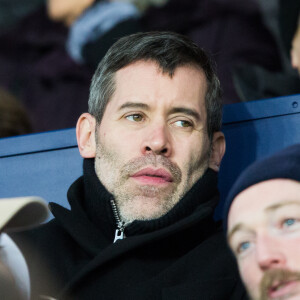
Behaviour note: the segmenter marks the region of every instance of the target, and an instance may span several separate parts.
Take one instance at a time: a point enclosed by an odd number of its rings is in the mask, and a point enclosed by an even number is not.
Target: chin
[[[159,218],[163,216],[173,208],[176,203],[162,201],[161,199],[144,197],[138,197],[133,199],[130,203],[126,203],[123,207],[123,205],[120,206],[120,212],[122,219],[128,221],[126,222],[131,222],[135,220],[151,220]]]

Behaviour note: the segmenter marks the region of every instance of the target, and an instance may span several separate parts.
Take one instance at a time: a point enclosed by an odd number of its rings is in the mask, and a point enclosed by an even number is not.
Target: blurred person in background
[[[86,100],[89,90],[90,80],[98,62],[116,39],[126,34],[141,30],[135,17],[139,13],[133,4],[127,3],[111,3],[104,1],[82,0],[49,0],[38,4],[36,0],[31,0],[37,3],[35,7],[22,14],[23,18],[18,18],[18,22],[13,21],[13,26],[9,26],[0,32],[0,84],[19,98],[28,111],[34,132],[45,131],[73,127],[79,115],[86,110]],[[82,63],[74,53],[90,38],[89,31],[81,30],[92,22],[92,30],[95,30],[94,20],[100,23],[100,31],[96,31],[98,37],[104,38],[90,51],[97,54],[97,64],[93,55],[88,53],[86,63]],[[12,3],[9,10],[13,11],[14,7]],[[77,19],[80,24],[76,25]]]
[[[48,0],[48,13],[53,20],[62,22],[70,28],[68,36],[67,46],[67,50],[71,57],[79,64],[87,64],[96,68],[99,62],[113,43],[118,39],[124,36],[144,30],[140,23],[140,19],[145,11],[151,7],[162,7],[168,0],[122,0],[117,1],[113,0],[109,1],[88,0],[80,2],[80,5],[74,5],[74,1],[67,0],[63,1],[53,0]]]
[[[217,62],[219,75],[223,89],[223,103],[239,102],[292,94],[300,92],[298,79],[293,72],[285,46],[290,42],[290,33],[293,29],[293,12],[298,10],[298,5],[295,0],[290,0],[285,3],[281,1],[273,1],[271,5],[260,0],[248,0],[242,3],[235,0],[222,1],[218,0],[209,1],[155,0],[143,1],[126,0],[122,1],[94,1],[86,11],[71,25],[67,45],[68,52],[73,59],[79,63],[96,66],[114,40],[127,34],[139,31],[160,30],[171,30],[189,36],[200,46],[212,52]],[[65,21],[72,19],[74,9],[70,5],[68,14],[64,14]],[[282,85],[272,83],[277,80],[282,81]],[[57,17],[63,17],[61,12]]]
[[[224,207],[224,226],[226,230],[229,245],[238,263],[240,274],[252,300],[300,300],[300,258],[299,254],[300,248],[300,144],[295,144],[259,161],[252,164],[240,175],[230,191]]]
[[[67,26],[71,26],[75,20],[79,18],[82,13],[93,4],[96,0],[47,0],[47,9],[49,17],[54,21],[61,22],[62,22]]]
[[[289,55],[292,36],[300,5],[300,0],[276,0],[272,1],[256,0],[239,1],[235,0],[213,0],[209,1],[177,0],[170,0],[166,5],[157,8],[151,7],[142,15],[141,24],[145,30],[172,30],[187,35],[197,44],[212,53],[217,63],[217,71],[223,90],[223,104],[253,100],[293,94],[300,92],[299,78],[292,68]]]
[[[293,64],[291,55],[292,41],[297,28],[297,21],[300,10],[300,0],[276,0],[272,1],[256,0],[259,6],[265,27],[271,35],[275,43],[273,51],[279,53],[278,62],[279,68],[273,70],[268,68],[263,64],[256,63],[237,65],[233,77],[235,86],[239,96],[243,101],[256,100],[281,96],[296,94],[300,93],[300,79],[297,71],[293,69]]]
[[[4,89],[0,88],[0,137],[6,137],[27,134],[32,132],[32,128],[28,113],[27,112],[20,101],[19,101],[10,93]]]
[[[117,1],[77,0],[48,0],[45,4],[22,20],[7,32],[0,34],[0,83],[15,94],[29,111],[34,131],[42,131],[73,127],[76,121],[77,115],[86,110],[85,100],[88,95],[89,84],[93,71],[110,46],[120,37],[140,31],[163,30],[171,30],[188,36],[199,46],[212,52],[218,66],[217,72],[223,88],[223,103],[232,103],[292,94],[300,92],[298,74],[292,69],[290,60],[284,45],[288,45],[290,26],[288,20],[292,19],[299,6],[297,0],[284,1],[280,0],[273,1],[251,0],[244,1],[228,0],[197,1],[189,0],[146,0],[142,1],[132,0]],[[293,17],[287,16],[286,11],[292,13]],[[282,25],[284,20],[289,25]]]
[[[69,29],[63,23],[56,21],[50,19],[47,11],[47,4],[44,2],[0,34],[0,85],[9,91],[17,97],[27,110],[32,124],[33,131],[36,132],[73,127],[76,122],[78,114],[86,110],[86,101],[89,91],[89,86],[93,71],[87,66],[78,65],[68,54],[65,47]]]

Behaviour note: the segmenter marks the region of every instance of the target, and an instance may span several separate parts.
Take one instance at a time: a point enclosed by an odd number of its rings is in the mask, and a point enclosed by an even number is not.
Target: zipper
[[[121,221],[117,207],[115,203],[114,199],[111,199],[112,210],[116,221],[116,225],[117,227],[115,233],[115,235],[113,243],[114,243],[119,240],[126,238],[124,231],[126,225],[124,221]]]

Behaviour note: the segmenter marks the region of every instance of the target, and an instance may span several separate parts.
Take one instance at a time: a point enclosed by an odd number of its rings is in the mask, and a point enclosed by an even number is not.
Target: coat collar
[[[71,211],[51,202],[51,209],[53,214],[62,227],[81,245],[92,255],[99,253],[99,249],[103,249],[112,244],[114,237],[116,226],[116,222],[112,210],[110,201],[113,197],[104,187],[99,180],[95,172],[94,163],[94,159],[85,159],[83,168],[84,170],[84,175],[74,182],[71,186],[68,192],[68,199],[71,207]],[[208,168],[205,173],[176,205],[165,215],[157,219],[146,221],[135,221],[126,227],[126,236],[129,237],[139,236],[143,234],[160,231],[160,234],[179,230],[186,226],[190,226],[194,223],[208,218],[212,220],[213,212],[218,202],[217,177],[217,173]]]

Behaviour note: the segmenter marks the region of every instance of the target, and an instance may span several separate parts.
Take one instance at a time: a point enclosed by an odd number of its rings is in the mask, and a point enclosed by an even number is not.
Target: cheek
[[[298,239],[286,240],[284,244],[282,244],[282,251],[284,251],[287,262],[288,267],[292,269],[298,268],[297,269],[297,271],[300,271],[300,254],[299,256],[300,250],[300,238],[296,238]]]
[[[138,145],[139,137],[134,133],[129,133],[125,131],[124,132],[120,131],[108,130],[101,130],[99,138],[99,143],[104,147],[106,151],[111,153],[117,159],[125,160],[130,159],[138,155],[139,143]]]
[[[208,153],[208,146],[205,144],[198,142],[190,144],[182,143],[181,142],[179,154],[182,165],[186,167],[185,168],[189,169],[188,173],[190,175],[195,172],[197,173],[198,171],[202,170],[205,165],[206,168],[206,162],[208,163],[209,156]]]
[[[247,290],[251,292],[253,294],[251,295],[255,294],[257,295],[259,288],[260,282],[262,277],[262,273],[258,267],[257,264],[253,258],[250,257],[238,262],[238,265],[241,278],[247,288]]]

